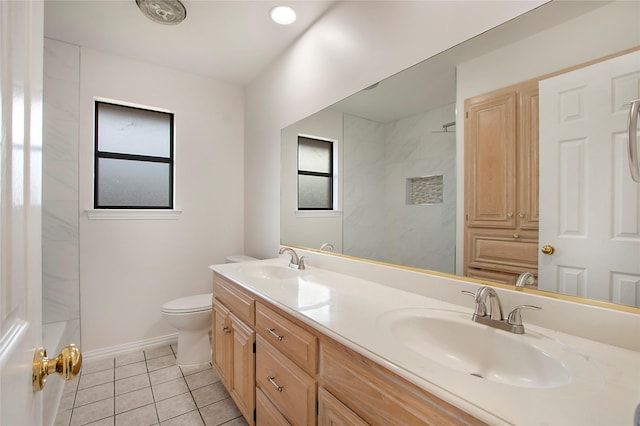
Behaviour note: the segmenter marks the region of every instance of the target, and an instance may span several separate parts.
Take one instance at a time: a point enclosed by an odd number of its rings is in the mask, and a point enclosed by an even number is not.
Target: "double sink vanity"
[[[298,249],[294,256],[235,264],[213,265],[213,365],[249,424],[339,425],[378,424],[492,424],[631,425],[640,399],[640,352],[637,347],[640,336],[639,315],[540,297],[504,287],[486,287],[479,283]],[[627,336],[618,339],[614,325]]]

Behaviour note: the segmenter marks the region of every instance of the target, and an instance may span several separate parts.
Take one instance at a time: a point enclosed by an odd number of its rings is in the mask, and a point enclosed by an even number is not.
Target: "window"
[[[298,210],[334,210],[334,204],[333,189],[334,185],[333,158],[333,142],[325,140],[315,139],[298,135]]]
[[[94,205],[95,209],[173,209],[173,135],[174,117],[172,113],[151,110],[97,101],[95,105],[95,150]]]

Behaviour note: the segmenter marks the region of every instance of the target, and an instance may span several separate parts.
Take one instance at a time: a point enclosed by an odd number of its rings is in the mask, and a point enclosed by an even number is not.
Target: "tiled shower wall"
[[[455,120],[454,104],[384,124],[345,114],[344,123],[344,251],[353,255],[400,264],[451,273],[455,273],[455,165],[456,149],[455,132],[442,133],[442,125]],[[443,175],[442,203],[425,205],[407,205],[407,178]]]
[[[47,351],[53,355],[65,345],[71,343],[79,344],[79,242],[78,219],[79,212],[78,157],[79,47],[50,39],[45,39],[44,48],[44,122],[43,145],[43,203],[42,210],[43,310],[44,340],[48,346]]]

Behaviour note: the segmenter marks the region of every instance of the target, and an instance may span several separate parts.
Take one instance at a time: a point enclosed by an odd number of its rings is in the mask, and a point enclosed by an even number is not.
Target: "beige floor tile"
[[[158,424],[158,419],[154,403],[149,405],[132,410],[116,415],[115,420],[115,426],[146,426]]]
[[[114,399],[108,399],[78,407],[73,409],[70,426],[82,425],[100,420],[114,415]]]
[[[109,369],[94,373],[84,374],[81,375],[78,390],[99,385],[113,381],[114,377],[114,369]]]
[[[210,362],[205,362],[207,363],[197,364],[192,365],[180,366],[180,367],[182,371],[185,376],[197,373],[201,371],[210,370],[214,369],[213,368]]]
[[[149,375],[152,386],[164,382],[176,379],[182,377],[182,373],[180,369],[176,366],[168,367],[150,372]]]
[[[196,403],[197,407],[203,407],[210,404],[229,398],[229,395],[224,386],[221,382],[217,382],[200,388],[193,391],[192,394]]]
[[[185,377],[190,389],[193,390],[200,388],[210,384],[215,383],[220,381],[219,377],[211,370],[205,370]]]
[[[87,374],[109,369],[114,369],[114,358],[103,358],[105,359],[91,360],[83,361],[82,366],[82,370],[83,374]]]
[[[184,379],[183,378],[179,378],[170,381],[161,383],[152,387],[154,398],[156,402],[161,401],[190,391]]]
[[[197,409],[195,403],[189,392],[185,394],[179,395],[156,403],[156,405],[158,416],[161,422],[186,413],[195,409]]]
[[[113,416],[87,424],[86,426],[114,426],[115,422],[115,416]]]
[[[147,360],[156,358],[168,355],[172,355],[173,351],[170,345],[162,345],[164,346],[160,346],[144,350],[145,356]]]
[[[244,419],[245,418],[241,416],[234,419],[224,423],[220,426],[248,426],[248,422]]]
[[[176,365],[176,360],[175,355],[172,354],[164,356],[147,360],[147,367],[148,371],[152,371],[167,367]]]
[[[127,411],[142,407],[146,405],[151,404],[154,402],[153,396],[150,388],[144,388],[135,391],[119,395],[115,399],[115,411],[116,415],[121,413]]]
[[[119,395],[125,393],[151,386],[149,376],[147,373],[129,377],[115,381],[115,395]]]
[[[114,387],[113,382],[109,382],[104,384],[84,389],[78,390],[75,400],[74,407],[78,407],[84,405],[102,400],[114,397]]]
[[[115,361],[115,365],[116,367],[134,363],[138,362],[145,361],[144,352],[142,351],[138,351],[136,352],[132,352],[116,356]]]
[[[179,416],[178,416],[162,422],[160,426],[203,426],[204,423],[200,414],[198,410],[195,410]]]
[[[219,425],[241,416],[241,414],[236,406],[230,398],[209,405],[200,409],[200,412],[207,426]]]
[[[115,378],[116,380],[125,378],[145,373],[147,373],[146,362],[138,362],[136,363],[129,364],[119,367],[115,367]]]

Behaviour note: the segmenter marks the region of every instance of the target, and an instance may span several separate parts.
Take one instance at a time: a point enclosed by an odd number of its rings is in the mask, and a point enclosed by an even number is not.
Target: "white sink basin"
[[[588,360],[567,350],[565,346],[553,340],[534,333],[519,335],[514,334],[476,323],[471,320],[471,314],[446,310],[415,308],[388,312],[378,317],[378,325],[384,335],[415,355],[456,371],[490,381],[507,385],[530,388],[550,388],[561,387],[571,384],[579,375],[581,381],[593,374],[585,370]]]
[[[276,280],[284,280],[299,277],[299,271],[288,267],[287,265],[258,263],[254,264],[248,264],[241,266],[241,272],[253,278]]]

